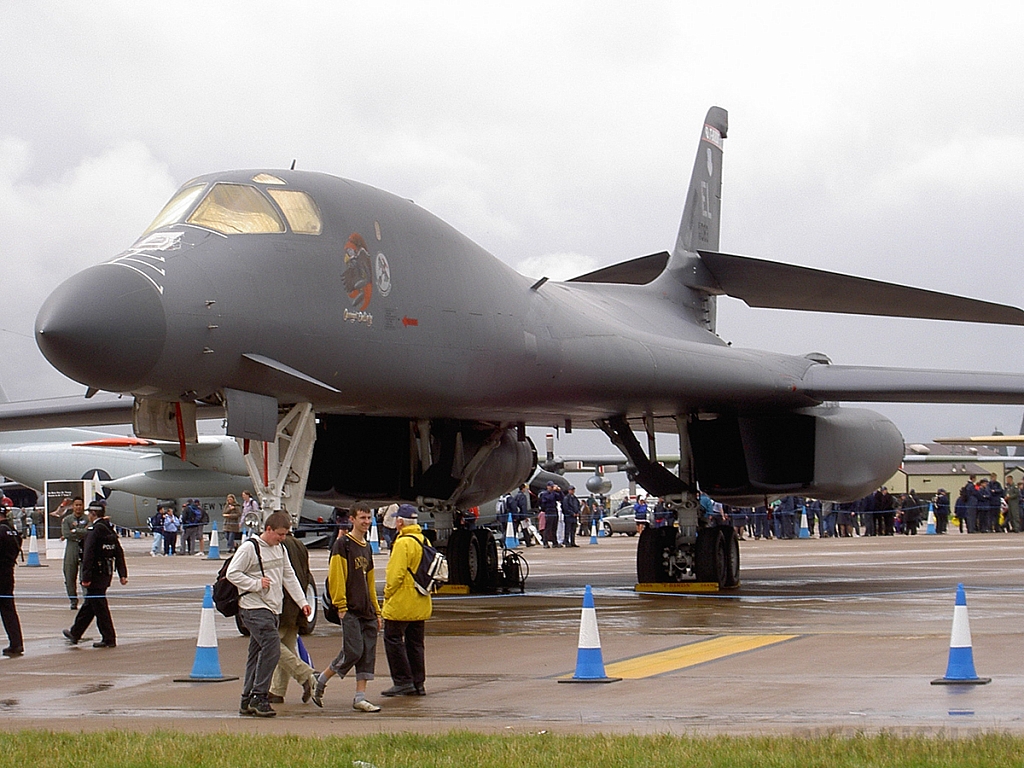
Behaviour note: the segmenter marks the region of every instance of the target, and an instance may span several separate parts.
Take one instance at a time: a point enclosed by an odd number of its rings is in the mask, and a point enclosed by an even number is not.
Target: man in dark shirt
[[[8,507],[0,503],[0,616],[9,641],[8,647],[3,649],[2,654],[9,657],[21,656],[24,651],[23,637],[19,618],[15,606],[13,594],[15,582],[14,575],[16,563],[21,552],[22,540],[20,535],[8,520]]]
[[[374,678],[377,635],[382,626],[381,613],[376,591],[372,551],[366,539],[372,522],[372,512],[367,504],[360,502],[352,510],[352,531],[340,533],[332,548],[329,567],[330,598],[340,614],[343,633],[343,649],[317,679],[312,699],[317,706],[322,707],[326,684],[335,674],[343,677],[351,668],[356,667],[356,692],[352,709],[364,712],[378,712],[381,708],[366,699],[365,694],[368,681]]]
[[[100,502],[93,502],[88,506],[89,527],[84,541],[81,568],[82,585],[85,589],[85,600],[71,628],[62,632],[71,644],[77,644],[95,617],[102,639],[92,645],[97,648],[112,648],[116,646],[116,634],[106,597],[115,569],[122,585],[127,584],[128,574],[124,554],[117,536],[105,514],[105,506]]]
[[[563,498],[561,491],[557,489],[554,481],[547,481],[546,490],[539,493],[539,506],[545,517],[543,536],[545,548],[554,547],[560,547],[557,541],[557,529],[559,518],[559,505]]]
[[[934,508],[936,531],[937,535],[946,533],[950,511],[950,498],[948,492],[941,487],[937,492],[933,502]]]
[[[575,496],[575,486],[570,486],[568,490],[568,494],[563,497],[562,504],[562,508],[564,523],[564,546],[569,547],[577,547],[575,540],[576,527],[578,523],[581,507],[579,499]]]

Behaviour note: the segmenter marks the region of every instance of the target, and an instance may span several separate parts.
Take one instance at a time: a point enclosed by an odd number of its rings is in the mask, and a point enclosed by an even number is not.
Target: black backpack
[[[430,595],[438,586],[447,582],[449,578],[448,564],[445,556],[422,539],[415,536],[409,536],[422,546],[422,556],[416,572],[406,569],[413,577],[416,590],[423,595]]]
[[[332,601],[330,583],[330,577],[329,573],[324,582],[324,590],[321,599],[324,618],[330,623],[341,625],[341,618],[339,610]],[[338,556],[347,557],[347,541],[344,536],[338,539],[331,551],[330,557]]]
[[[238,615],[240,594],[237,586],[225,577],[232,558],[228,558],[219,571],[212,592],[214,605],[218,612],[227,617],[232,617]],[[259,544],[253,540],[252,543],[256,551],[262,576],[265,576]]]
[[[329,622],[337,625],[341,625],[341,619],[339,611],[332,601],[330,590],[329,576],[325,578],[324,587],[324,591],[322,595],[322,605],[324,618]]]

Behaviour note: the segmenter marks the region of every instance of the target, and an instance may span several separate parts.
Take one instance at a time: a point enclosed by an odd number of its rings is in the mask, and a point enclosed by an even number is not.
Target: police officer
[[[128,575],[124,554],[117,535],[106,516],[104,505],[99,501],[90,503],[88,510],[89,524],[84,542],[81,568],[82,584],[85,589],[85,600],[71,628],[62,632],[71,644],[77,644],[95,617],[102,639],[92,645],[96,648],[112,648],[116,646],[116,635],[106,597],[115,569],[122,585],[127,584]]]
[[[563,499],[563,495],[553,481],[547,481],[546,490],[539,494],[539,505],[545,516],[545,521],[543,535],[545,548],[557,548],[561,546],[557,540],[557,530],[559,519],[559,507]]]
[[[570,485],[567,495],[564,496],[562,502],[562,510],[564,522],[564,547],[577,547],[575,540],[576,528],[578,524],[581,511],[581,506],[578,498],[575,494],[575,486]]]
[[[8,520],[8,507],[0,503],[0,617],[9,640],[8,646],[2,650],[2,654],[9,657],[21,656],[24,651],[22,632],[13,597],[15,565],[21,552],[22,540],[20,535]]]
[[[80,497],[75,497],[71,502],[71,510],[61,519],[61,537],[65,542],[65,548],[63,560],[63,568],[66,590],[69,600],[71,610],[78,610],[78,598],[77,587],[79,576],[82,543],[85,537],[88,524],[85,514],[85,507],[84,500]]]

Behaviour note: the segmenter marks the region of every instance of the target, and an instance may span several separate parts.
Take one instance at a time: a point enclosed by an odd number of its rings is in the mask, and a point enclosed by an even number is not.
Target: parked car
[[[628,536],[635,536],[637,531],[634,511],[632,506],[628,506],[620,509],[606,516],[601,519],[601,526],[609,536],[615,533],[624,534]]]

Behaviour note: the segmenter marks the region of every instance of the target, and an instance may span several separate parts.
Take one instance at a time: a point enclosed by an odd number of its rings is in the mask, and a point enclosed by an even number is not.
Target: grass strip
[[[342,766],[346,768],[474,768],[613,768],[704,768],[757,766],[761,768],[824,768],[908,766],[919,767],[946,766],[989,768],[1024,765],[1024,738],[998,733],[975,735],[966,738],[882,735],[799,737],[683,737],[667,735],[487,735],[454,731],[445,735],[390,734],[315,737],[214,734],[106,732],[80,733],[26,731],[0,734],[0,766],[26,768],[95,768],[99,766],[221,768],[312,768]]]

